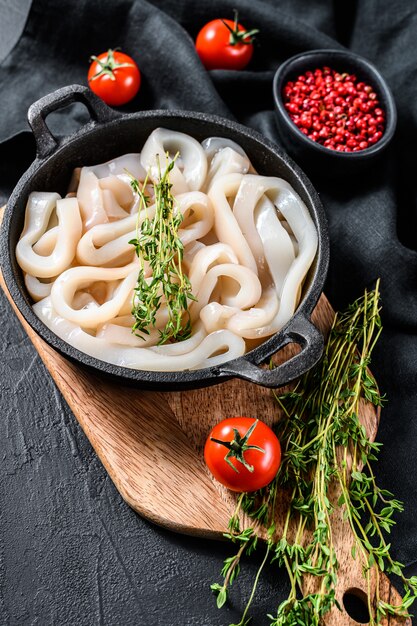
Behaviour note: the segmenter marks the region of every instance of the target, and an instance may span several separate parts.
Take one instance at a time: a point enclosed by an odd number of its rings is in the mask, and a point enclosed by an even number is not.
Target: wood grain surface
[[[236,379],[209,388],[183,392],[147,392],[114,384],[69,362],[46,344],[29,326],[17,310],[0,274],[0,282],[25,330],[124,500],[141,515],[155,523],[177,532],[208,538],[221,538],[236,504],[236,496],[216,482],[205,467],[202,453],[205,440],[212,426],[222,418],[237,415],[258,417],[271,425],[282,417],[270,390]],[[340,564],[337,592],[337,597],[342,608],[345,591],[366,599],[368,593],[359,559],[354,560],[351,555],[353,539],[349,525],[343,518],[339,508],[333,514],[334,531],[333,536]],[[374,567],[370,595],[374,603],[378,585],[380,598],[397,604],[401,598],[386,576]],[[330,327],[334,312],[323,294],[313,314],[313,321],[325,334]],[[378,426],[378,415],[372,406],[364,403],[362,408],[361,419],[371,439],[375,439]],[[326,626],[345,626],[357,624],[347,613],[334,608],[325,618]],[[296,348],[289,345],[274,358],[277,363],[287,359]],[[281,528],[286,506],[284,500],[277,514],[277,533]],[[383,625],[411,624],[411,620],[388,618]],[[315,582],[313,578],[307,582],[307,591],[314,587]],[[339,494],[334,489],[333,499],[337,500]],[[242,519],[243,528],[249,520]]]

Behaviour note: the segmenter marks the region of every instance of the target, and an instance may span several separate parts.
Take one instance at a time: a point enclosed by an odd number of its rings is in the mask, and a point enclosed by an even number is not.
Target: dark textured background
[[[25,121],[28,104],[53,89],[74,82],[85,82],[89,55],[119,45],[136,58],[145,78],[142,89],[130,109],[158,107],[204,110],[235,117],[278,141],[273,119],[271,91],[272,74],[281,61],[302,50],[345,45],[374,62],[387,78],[398,104],[399,122],[397,137],[381,165],[369,172],[339,181],[315,180],[329,216],[332,256],[326,293],[338,308],[359,296],[380,275],[382,279],[384,331],[372,367],[389,401],[383,412],[378,438],[385,444],[376,472],[381,483],[404,500],[406,509],[392,535],[393,555],[407,564],[409,573],[417,574],[417,536],[415,460],[417,454],[416,391],[417,355],[417,202],[415,180],[417,125],[417,11],[415,1],[371,0],[345,3],[327,0],[235,1],[231,0],[194,3],[190,0],[137,1],[127,0],[35,0],[22,36],[29,0],[0,0],[0,151],[0,199],[5,199],[19,176],[33,157],[33,144]],[[234,586],[231,606],[219,613],[209,590],[231,548],[226,545],[177,536],[154,527],[138,517],[122,501],[1,294],[0,307],[2,338],[0,345],[1,414],[0,427],[0,624],[191,626],[215,626],[237,621],[257,566],[256,559],[246,564],[239,583]],[[261,29],[252,65],[240,74],[219,71],[206,74],[196,57],[191,39],[207,19],[229,16],[237,5],[244,24]],[[283,598],[287,583],[280,570],[270,568],[262,578],[252,612],[254,626],[267,624],[266,614]],[[81,106],[48,119],[55,130],[63,135],[86,119]]]

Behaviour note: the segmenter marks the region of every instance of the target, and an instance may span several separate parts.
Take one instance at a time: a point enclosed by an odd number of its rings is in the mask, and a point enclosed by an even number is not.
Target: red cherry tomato
[[[229,489],[239,492],[248,492],[255,491],[269,484],[275,476],[280,465],[281,457],[281,447],[278,439],[270,427],[261,421],[246,417],[235,417],[225,419],[214,427],[207,438],[204,451],[205,462],[215,478]]]
[[[132,100],[139,90],[141,82],[141,75],[138,67],[134,60],[129,56],[121,52],[110,49],[108,51],[99,55],[91,57],[91,64],[88,73],[88,84],[92,91],[101,98],[106,103],[113,106],[120,106]]]
[[[259,30],[255,30],[247,31],[237,20],[237,12],[235,12],[235,20],[217,19],[209,22],[199,31],[196,41],[196,50],[205,68],[209,70],[216,69],[226,69],[239,70],[244,68],[249,62],[253,53],[253,37]]]

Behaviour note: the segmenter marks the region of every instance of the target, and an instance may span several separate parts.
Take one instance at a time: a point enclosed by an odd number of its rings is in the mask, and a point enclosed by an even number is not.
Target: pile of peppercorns
[[[358,81],[355,75],[347,73],[340,73],[328,67],[323,67],[299,76],[296,80],[287,82],[283,90],[284,105],[292,120],[302,133],[314,141],[330,149],[342,152],[355,152],[366,149],[379,141],[383,135],[385,127],[385,114],[372,87],[362,81]]]

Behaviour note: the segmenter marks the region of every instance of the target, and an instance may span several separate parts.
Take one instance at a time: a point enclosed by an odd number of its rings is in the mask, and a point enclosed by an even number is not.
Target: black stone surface
[[[393,92],[399,113],[397,134],[378,169],[336,183],[325,176],[313,178],[330,218],[331,263],[326,291],[335,307],[346,306],[380,275],[382,282],[384,332],[373,361],[373,370],[389,401],[382,415],[379,439],[385,444],[376,471],[381,484],[405,501],[405,510],[391,536],[394,556],[407,564],[408,574],[417,574],[416,462],[417,446],[417,278],[417,199],[415,183],[415,149],[417,137],[417,14],[414,2],[379,0],[343,3],[300,0],[199,2],[180,0],[98,2],[94,0],[34,0],[27,24],[18,44],[0,65],[0,193],[4,200],[33,157],[34,145],[26,127],[26,110],[32,101],[60,86],[85,80],[88,56],[117,45],[136,55],[145,78],[142,90],[129,110],[155,107],[192,109],[233,117],[277,141],[271,90],[273,73],[283,60],[303,50],[344,45],[372,61],[384,75]],[[214,626],[237,622],[257,567],[256,559],[246,563],[239,583],[233,587],[232,604],[220,613],[216,608],[208,584],[217,579],[223,558],[230,554],[230,546],[177,536],[154,527],[138,517],[123,503],[1,294],[0,382],[1,386],[0,453],[0,623],[9,625]],[[206,75],[194,53],[191,39],[203,23],[219,15],[229,17],[237,4],[243,23],[261,30],[252,66],[239,74],[217,71]],[[283,598],[288,583],[281,572],[271,567],[262,578],[252,612],[254,626],[268,624],[266,616]],[[12,24],[21,29],[25,4],[0,1],[0,40],[13,42]],[[86,119],[81,109],[75,108],[47,120],[55,131],[65,135]]]

